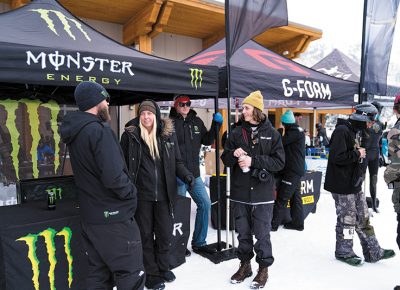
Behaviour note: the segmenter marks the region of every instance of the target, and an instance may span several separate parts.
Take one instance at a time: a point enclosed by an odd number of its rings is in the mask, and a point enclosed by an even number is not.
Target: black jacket
[[[378,152],[380,151],[381,139],[383,133],[384,127],[384,123],[383,125],[380,121],[376,121],[372,126],[372,127],[367,129],[366,132],[363,137],[363,141],[361,145],[367,150],[367,155],[369,151],[374,151]]]
[[[338,123],[332,135],[330,142],[330,150],[324,186],[324,189],[333,193],[346,194],[353,194],[361,191],[361,185],[354,186],[354,180],[353,178],[356,171],[361,165],[359,162],[360,154],[356,147],[356,136],[357,130],[351,124],[349,120],[344,120],[338,119]]]
[[[150,168],[155,164],[144,164],[141,162],[148,162],[143,157],[145,145],[141,139],[140,134],[139,121],[139,117],[132,120],[126,124],[125,131],[122,135],[120,142],[129,171],[131,177],[138,190],[138,199],[146,201],[157,201],[157,188],[158,178],[162,178],[166,184],[164,186],[170,206],[171,213],[173,213],[173,207],[175,203],[177,192],[177,185],[176,176],[183,180],[191,174],[184,165],[180,155],[174,130],[172,121],[168,119],[159,120],[159,129],[157,133],[160,157],[162,166],[161,171],[164,176],[156,176],[156,174],[139,175],[143,168]]]
[[[319,146],[329,147],[330,141],[328,137],[327,136],[326,129],[321,127],[322,128],[318,128],[317,131],[318,142]]]
[[[200,177],[199,152],[200,154],[201,145],[210,145],[214,143],[217,128],[216,123],[213,121],[209,132],[203,122],[197,115],[195,111],[191,109],[185,119],[177,112],[175,108],[171,108],[170,114],[170,118],[174,120],[175,130],[182,158],[187,169],[196,177]]]
[[[74,179],[79,191],[78,195],[81,211],[81,215],[83,220],[89,223],[96,223],[100,224],[116,222],[126,220],[134,216],[137,202],[136,190],[135,186],[131,182],[117,138],[108,123],[103,122],[96,116],[87,112],[76,111],[67,114],[64,118],[60,128],[60,132],[62,139],[68,146],[71,158],[71,162],[74,175]]]
[[[304,148],[305,141],[305,137],[304,130],[296,124],[291,124],[289,125],[285,125],[285,134],[282,138],[282,143],[284,148],[285,154],[285,166],[281,174],[295,174],[299,176],[303,176],[305,172],[305,146]]]
[[[267,117],[258,127],[258,143],[254,144],[251,140],[251,128],[248,122],[244,122],[239,126],[235,128],[229,136],[227,141],[221,158],[225,165],[232,168],[231,185],[231,199],[235,201],[253,204],[271,202],[274,200],[274,191],[275,181],[273,175],[283,169],[285,160],[285,155],[281,139],[281,135],[273,128]],[[252,159],[251,167],[249,173],[243,173],[238,164],[238,159],[233,154],[237,148],[242,148]],[[255,169],[266,169],[269,173],[268,181],[262,182],[256,177],[251,176]]]

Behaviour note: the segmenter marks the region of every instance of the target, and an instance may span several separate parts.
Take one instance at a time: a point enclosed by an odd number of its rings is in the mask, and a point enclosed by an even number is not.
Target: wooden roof
[[[85,0],[74,1],[66,0],[59,0],[60,3],[78,17],[114,23],[123,25],[123,44],[131,44],[137,42],[138,38],[144,35],[153,38],[162,32],[199,38],[203,40],[203,48],[206,48],[224,37],[224,3],[198,0]],[[305,51],[310,42],[322,38],[322,31],[317,29],[290,22],[288,26],[272,29],[254,38],[258,42],[268,48],[289,58],[295,58]],[[12,8],[17,8],[31,0],[0,0],[11,5]]]

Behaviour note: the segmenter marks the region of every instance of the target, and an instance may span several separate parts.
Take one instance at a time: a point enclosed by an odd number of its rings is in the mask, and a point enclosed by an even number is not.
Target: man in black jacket
[[[330,150],[324,187],[326,190],[331,192],[335,203],[337,218],[336,231],[336,245],[335,256],[338,260],[354,266],[362,265],[363,260],[353,252],[353,241],[354,231],[358,234],[361,244],[363,250],[363,254],[366,262],[376,262],[380,260],[393,257],[395,254],[393,250],[386,250],[381,248],[375,236],[374,229],[370,223],[367,205],[365,195],[361,189],[363,173],[361,166],[362,162],[366,155],[365,148],[360,147],[360,141],[361,131],[366,130],[372,123],[377,112],[376,108],[368,103],[355,106],[355,112],[349,116],[349,120],[339,120],[337,125],[331,137]]]
[[[190,108],[191,104],[190,98],[186,95],[179,95],[175,97],[174,106],[171,110],[170,114],[170,118],[174,120],[175,128],[181,155],[185,166],[195,176],[195,185],[190,189],[187,184],[178,179],[178,194],[184,196],[187,190],[197,206],[195,225],[192,237],[192,249],[196,252],[201,252],[214,253],[216,250],[207,247],[206,239],[208,230],[209,213],[211,208],[211,202],[203,182],[200,176],[200,171],[199,156],[201,145],[211,145],[214,141],[222,122],[222,117],[220,113],[214,114],[213,122],[209,131],[206,128],[202,120],[198,117],[196,112]],[[190,251],[186,250],[186,256],[190,255]]]
[[[304,228],[304,217],[300,186],[300,180],[305,172],[305,150],[304,146],[305,142],[305,136],[304,131],[296,122],[294,114],[291,110],[287,110],[281,117],[281,121],[285,129],[282,141],[285,152],[285,168],[279,173],[280,181],[278,187],[278,194],[275,203],[272,224],[272,231],[276,231],[278,228],[284,221],[285,214],[289,200],[290,200],[290,207],[291,221],[284,224],[284,228],[302,231]]]
[[[255,91],[245,98],[242,104],[243,110],[241,118],[242,123],[235,128],[229,136],[221,158],[225,165],[232,169],[231,184],[231,198],[233,205],[235,222],[239,243],[237,254],[241,263],[239,269],[231,278],[231,283],[235,284],[243,282],[248,277],[252,276],[251,260],[256,252],[256,261],[259,265],[258,273],[251,283],[251,289],[260,289],[264,287],[268,278],[268,267],[272,265],[274,261],[270,237],[271,223],[273,213],[275,181],[273,175],[284,168],[285,155],[280,134],[274,129],[263,111],[263,98],[260,91]],[[257,240],[254,244],[253,234]]]
[[[364,144],[366,151],[366,157],[363,163],[363,171],[365,176],[368,167],[369,175],[369,190],[371,198],[372,206],[373,211],[378,212],[377,206],[376,195],[376,189],[378,177],[380,146],[381,139],[385,125],[378,119],[383,107],[379,102],[375,101],[370,104],[375,106],[378,111],[375,121],[371,127],[367,129],[366,133],[363,137],[365,140]]]
[[[137,192],[135,187],[131,182],[117,138],[107,122],[110,118],[108,111],[108,92],[100,85],[93,82],[82,82],[76,87],[74,95],[79,111],[69,113],[65,116],[60,129],[62,140],[68,145],[75,182],[79,191],[78,195],[81,212],[82,235],[89,262],[87,282],[87,289],[111,289],[116,285],[118,289],[130,290],[135,289],[143,289],[145,280],[140,233],[134,217],[137,201]]]

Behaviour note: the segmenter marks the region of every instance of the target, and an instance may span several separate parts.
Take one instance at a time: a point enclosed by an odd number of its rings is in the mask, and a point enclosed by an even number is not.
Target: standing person
[[[221,114],[217,112],[214,116],[210,131],[207,130],[202,120],[198,117],[196,112],[190,108],[191,104],[190,98],[186,95],[178,95],[174,101],[174,106],[170,112],[170,118],[174,120],[175,128],[181,155],[187,169],[194,174],[195,179],[195,183],[193,187],[189,189],[187,185],[178,179],[178,194],[182,196],[186,196],[186,191],[188,191],[197,206],[195,225],[192,237],[192,248],[194,252],[216,253],[215,249],[208,247],[206,241],[208,228],[209,215],[211,207],[211,203],[210,199],[200,175],[199,153],[202,145],[210,145],[214,142],[217,131],[221,126],[223,121]],[[190,251],[186,249],[186,256],[190,256]]]
[[[169,260],[170,244],[173,228],[173,215],[177,189],[176,180],[177,176],[188,183],[190,187],[194,185],[194,177],[185,167],[181,159],[172,121],[168,119],[161,119],[161,114],[158,106],[153,100],[145,100],[138,107],[138,117],[128,122],[121,138],[121,145],[129,171],[131,177],[138,190],[138,204],[135,216],[139,226],[142,242],[145,268],[147,277],[145,284],[147,288],[160,290],[165,288],[164,282],[173,282],[176,277],[170,269]]]
[[[74,177],[78,190],[78,196],[81,212],[82,236],[89,262],[87,282],[87,289],[112,289],[115,284],[119,290],[143,289],[145,280],[144,269],[142,259],[142,248],[139,229],[134,218],[137,201],[137,192],[135,186],[131,182],[117,138],[107,122],[111,119],[108,110],[108,93],[101,85],[94,82],[82,82],[76,87],[74,95],[79,111],[68,113],[64,118],[60,130],[62,140],[68,145]]]
[[[295,124],[299,125],[300,126],[301,121],[303,117],[302,113],[298,112],[295,112],[294,114]]]
[[[370,104],[360,104],[355,106],[355,112],[350,115],[349,119],[338,123],[332,135],[324,188],[332,193],[335,204],[337,217],[336,232],[336,245],[335,256],[338,260],[349,264],[353,266],[358,266],[362,264],[362,258],[356,255],[353,249],[353,243],[354,231],[358,234],[361,244],[364,257],[366,262],[376,262],[380,260],[393,257],[395,254],[393,250],[386,250],[381,248],[375,236],[374,229],[370,223],[367,205],[365,195],[361,190],[363,173],[360,163],[366,155],[365,148],[360,147],[359,137],[362,133],[361,132],[371,125],[377,112],[376,108]]]
[[[301,197],[300,180],[305,173],[305,151],[304,147],[305,141],[305,136],[304,131],[299,125],[295,123],[295,118],[293,113],[291,110],[287,110],[281,117],[281,121],[285,129],[282,141],[285,153],[285,167],[280,173],[280,181],[278,187],[278,194],[274,206],[272,225],[272,231],[276,231],[280,225],[284,222],[285,213],[290,199],[290,209],[291,221],[284,224],[284,228],[301,231],[304,230],[304,218],[302,201]]]
[[[397,236],[396,241],[400,250],[400,149],[400,141],[398,137],[400,133],[400,94],[395,99],[393,107],[393,111],[397,117],[397,121],[393,127],[389,132],[387,137],[388,141],[389,160],[390,161],[385,170],[384,175],[385,182],[393,189],[392,198],[394,209],[397,215]],[[400,286],[397,286],[393,289],[400,290]]]
[[[317,145],[322,148],[323,147],[329,147],[329,139],[327,136],[326,130],[321,123],[317,123],[319,124],[316,124],[317,136],[317,140],[318,144]]]
[[[372,206],[371,206],[374,212],[378,212],[376,198],[376,190],[378,175],[379,163],[380,147],[380,143],[384,128],[384,125],[379,119],[383,106],[379,102],[375,101],[370,104],[374,105],[378,112],[375,121],[371,127],[366,130],[366,134],[364,135],[365,141],[363,144],[366,150],[366,157],[363,163],[363,172],[366,176],[367,167],[369,172],[369,190],[371,198]]]
[[[242,283],[246,278],[252,276],[251,260],[256,252],[256,261],[259,265],[258,273],[250,285],[251,289],[259,289],[264,287],[268,278],[268,269],[274,262],[270,237],[271,223],[273,211],[275,181],[273,174],[284,168],[285,155],[280,135],[273,127],[263,111],[263,97],[260,91],[255,91],[245,98],[242,104],[243,110],[241,117],[242,123],[236,127],[228,137],[221,157],[225,165],[232,168],[231,187],[231,198],[239,243],[237,254],[240,261],[240,266],[238,270],[231,278],[231,284]],[[253,233],[257,241],[253,242]]]

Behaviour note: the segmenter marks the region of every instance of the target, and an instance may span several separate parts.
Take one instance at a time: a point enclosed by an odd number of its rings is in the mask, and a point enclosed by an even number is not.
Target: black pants
[[[400,213],[397,213],[397,223],[398,221],[397,228],[397,239],[396,237],[397,244],[400,250]]]
[[[281,180],[278,186],[278,193],[277,198],[275,202],[273,213],[272,227],[276,229],[280,225],[285,222],[285,213],[290,199],[290,207],[291,223],[296,226],[304,226],[304,217],[302,201],[301,197],[301,193],[300,182],[301,176],[296,175],[292,174],[293,175],[285,175]]]
[[[377,177],[379,166],[379,151],[375,150],[369,150],[363,163],[363,171],[365,176],[366,172],[366,171],[368,167],[369,175],[369,190],[371,198],[374,203],[376,202],[376,193],[377,181]]]
[[[135,220],[132,218],[126,221],[112,224],[89,224],[82,222],[82,235],[86,252],[87,252],[89,265],[86,283],[89,290],[112,290],[115,284],[119,290],[144,289],[145,277],[142,254],[142,248],[139,229]]]
[[[164,272],[170,270],[169,261],[169,257],[173,224],[172,217],[169,210],[169,203],[166,201],[138,201],[135,217],[138,223],[142,240],[143,252],[143,261],[147,276],[160,276],[160,272]]]
[[[268,267],[272,265],[274,261],[272,253],[272,247],[270,237],[271,223],[273,207],[273,204],[251,205],[237,203],[233,203],[235,221],[237,232],[239,233],[238,238],[239,244],[237,254],[240,261],[250,261],[254,256],[253,247],[256,254],[256,261],[259,265]],[[256,243],[253,241],[253,233],[256,239]]]

